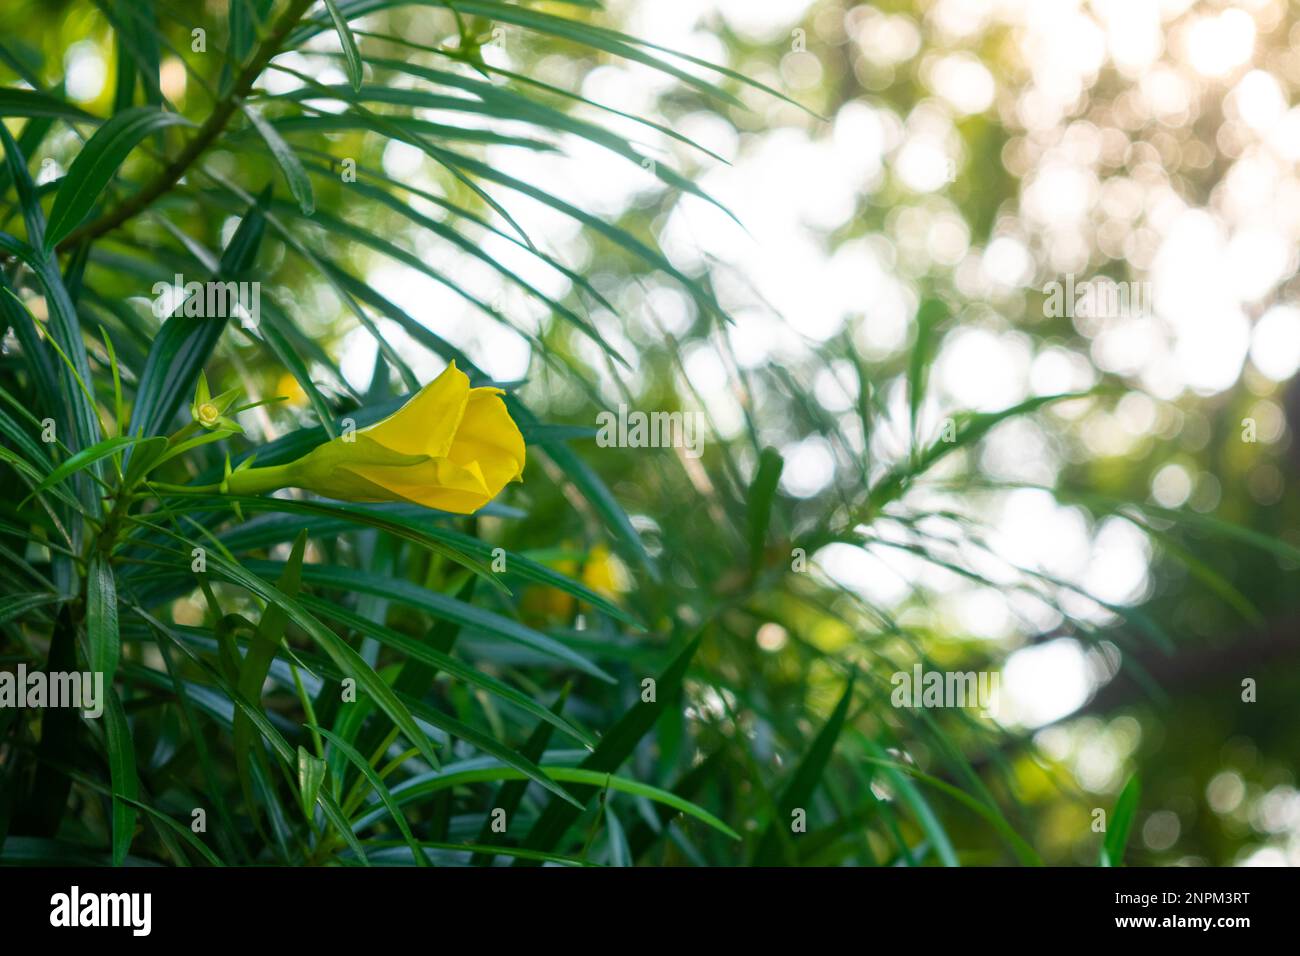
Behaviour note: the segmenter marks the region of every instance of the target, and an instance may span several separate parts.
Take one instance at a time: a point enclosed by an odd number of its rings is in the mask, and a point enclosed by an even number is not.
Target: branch
[[[1204,692],[1212,688],[1219,693],[1240,694],[1242,677],[1255,677],[1257,681],[1266,674],[1291,668],[1300,656],[1300,617],[1286,616],[1260,629],[1236,635],[1232,640],[1204,646],[1179,648],[1172,656],[1156,651],[1147,651],[1132,658],[1159,687],[1172,693]],[[1005,741],[992,751],[971,757],[971,766],[979,772],[993,760],[995,751],[1005,756],[1014,754],[1031,745],[1032,734],[1046,727],[1069,722],[1088,715],[1104,715],[1129,705],[1152,700],[1147,688],[1123,669],[1080,707],[1021,737]]]
[[[58,251],[65,251],[84,241],[90,241],[122,225],[174,187],[194,162],[219,137],[270,60],[280,52],[280,46],[314,0],[290,0],[289,5],[275,23],[270,33],[258,47],[252,58],[238,75],[228,92],[215,105],[213,111],[184,149],[160,171],[158,175],[135,194],[111,211],[77,228],[58,244]]]
[[[1172,691],[1198,691],[1212,688],[1221,693],[1240,694],[1242,677],[1254,677],[1257,681],[1268,673],[1289,668],[1293,659],[1300,657],[1300,618],[1284,617],[1260,629],[1239,635],[1231,640],[1210,645],[1179,648],[1173,655],[1148,651],[1134,658],[1157,685]],[[1067,721],[1086,714],[1103,714],[1150,697],[1143,686],[1123,669],[1082,707],[1061,719]]]

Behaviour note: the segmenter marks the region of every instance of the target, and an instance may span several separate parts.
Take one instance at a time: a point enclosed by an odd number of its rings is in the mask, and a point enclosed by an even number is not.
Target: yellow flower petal
[[[231,476],[227,484],[234,493],[255,493],[289,485],[305,488],[327,497],[366,502],[403,501],[467,515],[486,505],[508,482],[521,478],[525,460],[525,443],[497,388],[470,388],[468,377],[452,364],[396,412],[380,422],[349,436],[336,437],[288,465],[246,470]]]
[[[425,386],[399,410],[383,420],[358,432],[368,436],[391,450],[413,455],[420,454],[446,458],[462,420],[471,391],[468,377],[456,367],[454,361],[438,377]]]
[[[483,473],[488,486],[497,492],[507,483],[522,476],[525,457],[525,444],[519,429],[509,415],[499,389],[489,388],[471,389],[460,427],[448,455],[451,460],[462,465],[477,463]]]
[[[366,481],[381,487],[395,498],[431,508],[465,514],[472,513],[487,503],[501,489],[492,490],[485,480],[481,470],[474,461],[465,467],[446,459],[433,459],[416,466],[364,466],[348,469]]]

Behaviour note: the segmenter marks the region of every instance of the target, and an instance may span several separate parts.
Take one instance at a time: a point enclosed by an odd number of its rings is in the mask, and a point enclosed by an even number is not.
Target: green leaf
[[[132,449],[128,466],[123,477],[123,487],[134,488],[137,484],[152,468],[157,466],[168,454],[169,439],[163,436],[155,436],[140,441],[138,446]]]
[[[398,694],[398,698],[409,708],[411,712],[432,725],[494,757],[504,764],[517,770],[561,800],[578,810],[582,805],[562,788],[535,763],[485,732],[458,720],[410,696]]]
[[[297,750],[298,782],[303,812],[310,821],[319,796],[321,785],[325,778],[327,766],[324,760],[313,755],[300,745]]]
[[[500,808],[508,819],[512,817],[522,801],[528,783],[527,779],[505,782],[500,787],[490,804],[494,808]],[[546,721],[537,725],[520,750],[521,755],[531,761],[536,762],[542,759],[553,733],[553,726]],[[480,845],[488,845],[499,842],[498,834],[494,832],[491,817],[486,817],[483,822],[477,838]],[[567,683],[550,711],[557,716],[561,714],[569,696],[571,685]],[[475,865],[484,866],[491,865],[495,853],[475,854],[472,861]]]
[[[929,373],[937,338],[936,334],[938,325],[947,314],[945,306],[938,300],[930,299],[921,304],[916,317],[916,338],[909,358],[908,375],[908,389],[910,422],[909,429],[914,446],[918,438],[917,432],[920,407],[923,401],[928,382]]]
[[[303,572],[305,580],[316,585],[343,591],[373,594],[427,612],[435,617],[449,620],[483,634],[520,644],[611,683],[615,680],[604,670],[559,642],[529,627],[494,613],[457,600],[444,594],[427,589],[408,581],[376,575],[355,569],[312,564],[305,567]],[[244,563],[249,570],[264,572],[275,568],[274,562],[250,560]]]
[[[325,0],[325,5],[339,37],[345,55],[349,80],[354,90],[359,90],[362,83],[362,62],[355,38],[349,28],[346,20],[340,11],[335,0]]]
[[[270,301],[262,303],[262,321],[257,330],[263,341],[276,357],[293,376],[308,398],[318,418],[328,430],[332,429],[333,408],[312,379],[307,360],[290,341],[288,336],[281,326],[282,322],[286,329],[292,329],[292,323],[280,314],[279,310]]]
[[[44,247],[48,253],[78,226],[89,212],[130,152],[148,135],[166,127],[177,125],[190,125],[188,120],[177,114],[164,112],[152,106],[142,106],[120,112],[103,124],[80,151],[60,186],[51,210]]]
[[[655,701],[649,702],[638,699],[602,738],[600,744],[579,766],[585,770],[600,774],[610,773],[620,767],[667,707],[674,705],[687,669],[699,646],[701,638],[696,637],[685,645],[656,680]],[[522,845],[527,849],[547,851],[554,849],[581,812],[568,804],[552,800],[535,823]],[[579,787],[572,792],[580,802],[587,803],[598,789],[594,787]]]
[[[700,789],[717,775],[722,768],[724,751],[716,750],[689,770],[671,790],[684,799],[689,799]],[[670,821],[670,814],[661,807],[656,810],[652,824],[651,819],[642,819],[628,835],[629,854],[634,861],[647,851],[659,837],[665,834],[665,829]]]
[[[918,822],[933,844],[938,855],[946,867],[959,867],[960,863],[947,833],[938,817],[905,773],[906,768],[901,770],[893,761],[888,760],[886,752],[873,740],[864,734],[854,733],[854,737],[872,755],[867,761],[880,765],[890,784],[915,814]]]
[[[119,801],[144,813],[160,827],[165,828],[176,834],[203,857],[208,863],[215,867],[225,867],[224,862],[194,834],[190,827],[182,825],[169,815],[146,805],[138,800],[118,794]]]
[[[1120,793],[1110,817],[1100,854],[1100,867],[1113,867],[1122,865],[1124,855],[1129,835],[1135,820],[1141,793],[1140,781],[1136,773],[1128,779]]]
[[[355,679],[359,688],[369,694],[429,763],[437,767],[438,761],[430,741],[392,690],[358,654],[335,634],[326,628],[299,603],[255,574],[215,553],[208,553],[209,572],[246,589],[264,601],[282,608],[290,620],[303,629],[328,656],[345,676]],[[161,526],[139,520],[158,531],[181,542],[188,547],[195,546],[193,541]]]
[[[553,711],[546,708],[521,692],[425,642],[363,617],[331,602],[309,596],[302,596],[299,600],[308,609],[405,654],[410,658],[447,673],[467,683],[485,690],[569,735],[587,746],[595,746],[595,741],[591,735]]]
[[[227,695],[228,701],[245,714],[271,746],[277,756],[285,766],[296,766],[296,753],[259,707],[250,702],[218,672],[201,659],[184,641],[178,639],[167,626],[137,606],[136,613],[147,622],[158,633],[168,638],[180,649]],[[367,862],[364,849],[357,840],[336,802],[325,787],[318,790],[318,802],[327,819],[338,831],[353,851],[362,861]],[[268,809],[276,812],[277,806],[269,803]]]
[[[310,180],[297,156],[272,125],[254,109],[242,103],[243,111],[266,144],[280,168],[292,194],[304,215],[311,215],[316,207]]]
[[[128,801],[138,799],[139,789],[132,738],[125,712],[115,690],[106,684],[105,730],[113,795],[112,804],[112,853],[114,866],[122,865],[132,842],[136,818],[136,810]]]
[[[649,159],[624,138],[597,124],[582,120],[508,88],[477,79],[397,61],[370,59],[372,65],[383,66],[447,86],[458,87],[474,94],[474,98],[455,96],[377,84],[355,89],[350,97],[344,87],[307,88],[291,91],[279,97],[296,100],[317,97],[327,91],[336,92],[340,99],[401,105],[416,108],[468,113],[500,119],[523,122],[548,131],[575,135],[601,146],[638,165],[645,164]],[[705,200],[733,219],[730,212],[693,182],[675,171],[665,163],[654,162],[652,173],[667,185]],[[538,148],[550,150],[550,143],[538,142]],[[427,132],[436,133],[433,127],[423,127]],[[325,116],[327,122],[333,117]]]
[[[101,119],[73,105],[62,98],[34,90],[7,87],[0,89],[0,117],[47,117],[63,119],[73,122],[100,123]]]
[[[496,847],[474,843],[456,843],[424,840],[419,842],[419,846],[424,849],[448,851],[458,853],[481,853],[487,851],[494,851],[500,855],[534,860],[538,862],[549,862],[565,866],[582,867],[593,867],[599,865],[578,858],[556,854],[540,853],[509,847]],[[385,841],[369,840],[366,845],[373,848],[399,845],[395,841]]]
[[[91,381],[90,369],[77,310],[60,273],[56,259],[47,252],[0,232],[0,248],[21,260],[32,270],[45,294],[45,302],[49,317],[45,329],[63,364],[59,390],[63,408],[71,424],[68,446],[73,449],[87,447],[100,439],[100,428],[96,409],[86,393],[85,383]],[[80,481],[80,497],[87,510],[97,514],[100,507],[100,499],[89,481]],[[12,293],[7,287],[2,294],[11,299]]]
[[[276,603],[268,601],[241,665],[237,685],[239,692],[254,704],[260,701],[261,691],[272,662],[278,651],[286,629],[288,619],[285,610]],[[237,770],[249,808],[254,806],[250,760],[253,727],[249,719],[241,710],[234,714],[232,731]],[[307,536],[305,531],[298,536],[288,560],[284,565],[278,583],[281,592],[289,598],[296,596],[300,585],[302,565]]]
[[[852,695],[856,675],[853,674],[830,717],[801,759],[795,772],[777,802],[776,817],[770,824],[754,858],[755,866],[773,866],[782,862],[783,837],[790,822],[792,812],[796,809],[809,810],[815,790],[833,753],[836,742],[844,725]]]
[[[956,432],[954,440],[946,440],[942,437],[908,461],[901,463],[885,475],[870,489],[868,510],[873,512],[900,497],[911,483],[952,452],[974,445],[999,424],[1016,417],[1033,413],[1053,403],[1089,397],[1098,393],[1099,389],[1032,397],[1017,404],[995,412],[965,413],[955,418]]]
[[[474,555],[466,554],[461,539],[424,522],[405,519],[363,506],[338,502],[300,501],[242,495],[225,495],[221,500],[249,511],[268,511],[281,513],[338,517],[344,525],[355,524],[377,529],[425,548],[471,571],[504,593],[509,593],[488,565]],[[479,551],[478,542],[474,541],[473,550]]]
[[[154,339],[144,368],[140,375],[128,433],[133,435],[156,436],[166,431],[177,411],[193,394],[195,380],[214,349],[226,325],[224,320],[207,318],[199,321],[175,313],[165,322]],[[239,225],[223,253],[219,279],[233,279],[252,267],[265,230],[263,207],[270,197],[269,188],[244,214]]]
[[[62,413],[59,379],[48,352],[43,346],[39,326],[32,315],[19,301],[6,277],[0,274],[0,325],[13,329],[15,336],[21,344],[23,353],[43,400],[36,410],[54,414],[57,419]]]
[[[547,442],[543,446],[547,454],[592,506],[613,536],[616,548],[623,557],[645,569],[655,581],[659,579],[659,572],[627,514],[602,479],[571,449],[559,442]],[[516,421],[533,421],[532,417],[516,402],[506,401]]]
[[[11,136],[4,124],[0,123],[0,143],[3,144],[6,156],[6,167],[15,185],[27,232],[27,242],[34,247],[40,247],[44,240],[45,218],[40,206],[36,187],[28,172],[26,157]]]
[[[593,606],[617,620],[639,629],[645,628],[637,618],[606,597],[578,581],[526,556],[510,552],[505,555],[506,570],[500,574],[493,572],[487,562],[494,558],[494,546],[472,536],[431,524],[418,508],[412,517],[393,509],[381,510],[373,506],[335,502],[294,500],[230,495],[222,499],[237,504],[246,512],[266,511],[300,515],[319,515],[332,520],[307,525],[323,534],[346,530],[355,523],[374,528],[429,549],[470,570],[504,593],[509,593],[497,578],[517,578],[555,588]],[[223,538],[232,549],[261,546],[266,539],[257,528],[251,536],[246,528],[239,528]]]
[[[54,117],[35,117],[23,124],[23,128],[18,137],[18,145],[23,156],[33,155],[45,140],[54,125]],[[12,181],[12,175],[9,167],[0,168],[0,194],[6,192]],[[4,92],[0,92],[1,98]]]
[[[10,620],[25,615],[36,608],[66,600],[64,596],[48,593],[22,593],[20,594],[11,594],[0,597],[0,624],[4,624]]]
[[[719,818],[695,804],[663,789],[611,773],[584,768],[545,766],[543,770],[561,782],[579,784],[581,789],[591,792],[607,789],[645,798],[660,803],[700,821],[734,840],[740,840],[739,834]],[[479,782],[520,779],[524,776],[521,771],[512,768],[497,767],[435,774],[417,784],[400,787],[393,791],[395,797],[403,804],[449,787]],[[371,813],[357,822],[358,827],[371,822],[375,815]],[[575,815],[580,812],[569,807]]]
[[[912,777],[949,796],[978,815],[1002,836],[1023,863],[1036,866],[1042,864],[1038,855],[1028,843],[1013,830],[999,812],[977,800],[962,790],[946,781],[925,773],[910,765],[876,758],[867,758],[867,762],[883,768],[895,781]]]
[[[762,566],[768,530],[771,518],[773,504],[784,463],[782,456],[773,448],[765,448],[761,454],[758,467],[750,487],[748,502],[748,525],[751,573],[756,573]]]
[[[310,729],[322,735],[354,764],[378,795],[399,829],[405,842],[411,850],[418,866],[427,866],[427,859],[418,844],[399,806],[388,787],[380,776],[358,751],[342,738],[326,728],[308,724]],[[300,760],[303,753],[300,747]]]
[[[89,642],[89,658],[91,669],[102,673],[105,686],[111,687],[116,673],[120,654],[120,643],[117,592],[113,571],[107,556],[102,552],[97,551],[90,558],[87,569],[86,619]]]
[[[236,68],[242,66],[253,45],[255,37],[254,16],[249,0],[231,0],[229,5],[228,26],[228,39],[226,55],[230,61],[225,70],[225,76],[227,80],[231,78],[230,70],[232,66]]]
[[[113,455],[124,448],[139,443],[141,439],[124,436],[105,439],[90,447],[71,456],[56,468],[34,489],[29,497],[38,495],[91,465]]]
[[[376,199],[412,221],[456,246],[464,253],[480,260],[507,280],[537,299],[578,329],[613,359],[626,368],[628,362],[600,334],[593,324],[535,286],[482,250],[479,245],[447,226],[417,212],[397,199],[363,184],[354,184],[354,191],[361,195]],[[483,312],[502,322],[507,321],[495,308],[468,290],[448,275],[433,268],[422,258],[367,230],[354,225],[338,217],[318,213],[309,220],[331,232],[370,247],[422,273],[448,288]]]

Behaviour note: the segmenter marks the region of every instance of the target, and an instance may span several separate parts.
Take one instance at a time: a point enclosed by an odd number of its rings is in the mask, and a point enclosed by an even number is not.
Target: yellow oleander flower
[[[630,577],[624,565],[604,544],[595,544],[581,564],[573,560],[544,561],[548,566],[569,577],[577,577],[587,587],[603,596],[614,600],[630,589]],[[578,603],[573,596],[557,589],[531,585],[523,590],[521,599],[524,612],[536,622],[567,618],[580,609]],[[587,608],[586,602],[582,602],[581,608]]]
[[[469,378],[453,364],[390,417],[352,434],[336,437],[290,464],[237,471],[225,478],[224,489],[232,494],[253,494],[289,486],[304,488],[326,497],[363,502],[402,501],[461,514],[471,514],[493,499],[509,481],[521,479],[525,460],[525,441],[502,401],[500,388],[469,386]]]
[[[627,590],[627,572],[604,544],[597,544],[590,550],[582,571],[582,582],[594,591],[612,599],[619,593]]]

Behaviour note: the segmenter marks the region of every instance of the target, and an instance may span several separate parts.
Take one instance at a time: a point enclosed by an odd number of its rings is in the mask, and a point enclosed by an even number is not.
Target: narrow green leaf
[[[328,729],[314,725],[308,725],[310,729],[319,733],[342,752],[367,780],[378,795],[399,829],[405,842],[411,849],[418,866],[427,866],[427,859],[417,843],[404,815],[385,782],[359,752],[346,741]],[[304,751],[300,747],[300,761]]]
[[[350,647],[293,599],[255,574],[215,553],[208,553],[208,572],[246,589],[264,601],[282,608],[290,620],[303,629],[345,676],[355,679],[359,688],[369,694],[429,763],[437,767],[438,761],[431,742],[386,682]],[[193,541],[162,526],[138,519],[157,531],[181,542],[188,547],[194,547]]]
[[[300,745],[297,750],[298,781],[303,811],[307,818],[311,820],[326,773],[326,765],[325,761],[313,755]]]
[[[141,439],[124,436],[105,439],[90,447],[71,456],[56,468],[34,489],[29,497],[37,495],[54,486],[95,463],[111,456],[123,448],[139,443]]]
[[[39,386],[37,390],[42,399],[35,410],[44,412],[56,420],[64,414],[61,404],[59,379],[48,352],[44,347],[38,323],[26,308],[22,305],[6,277],[0,274],[0,325],[11,328],[22,347],[22,352],[35,381]]]
[[[770,823],[755,855],[754,864],[762,866],[778,865],[782,859],[782,837],[790,823],[791,813],[798,808],[808,808],[824,771],[830,760],[846,718],[853,691],[856,673],[850,678],[842,695],[831,715],[801,759],[795,772],[777,802],[777,817]]]
[[[638,699],[602,738],[600,744],[580,765],[584,770],[599,773],[611,773],[624,763],[637,744],[654,725],[666,707],[674,706],[687,669],[702,640],[697,637],[687,643],[657,679],[654,701],[648,702]],[[581,812],[566,803],[552,800],[535,823],[522,845],[528,849],[548,851],[554,849]],[[599,788],[578,787],[572,793],[580,802],[587,803]]]
[[[339,37],[345,56],[349,80],[354,90],[359,90],[363,79],[361,57],[355,39],[345,19],[334,0],[323,0]]]
[[[994,412],[966,413],[955,417],[956,433],[952,439],[941,437],[909,461],[901,463],[881,478],[870,490],[867,510],[873,512],[898,498],[910,483],[953,452],[974,445],[1000,423],[1019,416],[1030,414],[1054,403],[1088,397],[1098,393],[1098,389],[1084,391],[1031,397],[1013,406]]]
[[[0,625],[21,616],[39,607],[65,600],[63,596],[57,594],[43,593],[23,593],[6,595],[0,598]]]
[[[261,691],[272,662],[280,647],[288,621],[285,609],[268,600],[241,666],[237,686],[240,693],[254,703],[260,701]],[[253,727],[247,716],[240,710],[234,716],[232,733],[237,772],[244,790],[244,796],[250,808],[254,806],[250,760]],[[307,537],[305,531],[298,536],[288,560],[284,565],[278,584],[282,593],[291,598],[295,596],[300,586],[302,563]]]
[[[276,755],[286,767],[296,766],[296,753],[259,707],[253,704],[219,673],[204,661],[183,641],[177,638],[170,628],[137,606],[135,610],[156,632],[168,638],[223,691],[228,701],[245,714],[271,746]],[[318,792],[318,802],[327,819],[337,830],[360,860],[368,865],[365,853],[338,805],[327,789],[322,787]],[[275,812],[279,807],[273,801],[268,803],[268,811]],[[270,588],[270,595],[279,593]],[[256,587],[249,587],[257,593]]]
[[[242,103],[243,111],[266,144],[280,168],[292,194],[304,215],[311,215],[316,207],[310,180],[297,156],[272,125],[254,109]]]
[[[673,788],[672,792],[685,799],[689,799],[722,769],[724,751],[716,750],[688,771]],[[635,861],[650,848],[665,831],[672,817],[662,806],[656,810],[654,820],[659,826],[652,826],[650,819],[642,819],[628,834],[628,843],[631,859]]]
[[[917,432],[920,408],[925,395],[937,337],[937,327],[946,314],[946,309],[942,302],[930,298],[921,304],[916,317],[916,336],[909,359],[908,372],[908,389],[910,422],[909,429],[914,447],[918,437]]]
[[[143,812],[160,827],[171,831],[182,839],[202,856],[212,867],[224,867],[225,863],[193,833],[190,827],[183,825],[167,814],[150,807],[138,800],[118,794],[118,801]]]
[[[1113,867],[1122,865],[1125,850],[1136,815],[1141,793],[1140,781],[1136,773],[1128,779],[1117,800],[1108,823],[1100,854],[1100,866],[1105,867]]]
[[[1027,842],[1015,832],[1001,814],[950,783],[925,773],[910,765],[877,758],[866,758],[867,762],[883,768],[887,773],[896,774],[898,779],[914,778],[949,796],[978,815],[1002,836],[1023,863],[1034,866],[1041,865],[1040,857]]]
[[[105,730],[113,794],[112,805],[112,853],[114,866],[123,865],[134,835],[136,811],[129,801],[138,799],[139,788],[132,737],[126,715],[116,691],[106,684]]]
[[[659,580],[659,572],[627,514],[599,475],[569,447],[559,442],[549,442],[543,445],[547,454],[592,506],[613,536],[615,545],[622,556],[645,569],[654,580]],[[506,401],[516,421],[531,421],[533,417],[516,402]]]
[[[51,210],[44,246],[47,253],[74,230],[89,212],[130,152],[148,135],[169,126],[191,124],[179,114],[163,112],[153,106],[142,106],[120,112],[102,126],[81,149],[60,186]]]
[[[343,519],[349,524],[357,524],[378,529],[421,546],[473,572],[503,593],[510,593],[487,564],[478,557],[464,552],[469,549],[457,547],[460,541],[441,529],[416,521],[402,519],[371,508],[340,502],[299,501],[249,496],[227,495],[222,500],[249,511],[268,511],[293,514],[333,516]]]
[[[759,464],[749,490],[748,507],[748,527],[751,573],[756,573],[762,567],[768,529],[771,519],[773,503],[784,464],[783,458],[777,450],[769,447],[764,449],[760,456]]]
[[[405,654],[413,660],[419,661],[434,669],[444,671],[458,679],[488,692],[553,726],[589,747],[594,747],[595,741],[591,735],[553,711],[548,709],[514,688],[425,642],[369,620],[332,602],[306,595],[299,598],[304,607]]]
[[[559,642],[525,625],[407,581],[373,574],[355,569],[312,564],[304,568],[304,578],[310,583],[343,591],[373,594],[410,607],[426,611],[435,617],[449,620],[476,631],[529,647],[547,656],[564,662],[611,684],[614,679],[603,669]],[[273,562],[250,560],[244,563],[249,570],[260,573],[275,569]]]
[[[670,792],[657,787],[607,772],[589,769],[547,765],[542,769],[561,782],[579,784],[578,789],[594,792],[605,789],[626,793],[660,803],[696,819],[734,840],[740,840],[739,834],[724,822],[703,808]],[[405,785],[392,790],[398,802],[404,804],[449,787],[474,783],[503,780],[517,780],[524,776],[521,771],[506,766],[431,774],[417,784]],[[377,815],[372,812],[357,821],[356,826],[360,828],[373,822]],[[580,811],[570,808],[575,815]],[[533,849],[526,844],[523,849]]]
[[[36,188],[27,168],[27,159],[9,133],[7,128],[0,122],[0,143],[3,144],[6,156],[6,167],[15,185],[27,232],[27,241],[34,247],[40,247],[44,240],[45,221],[43,212],[40,206]]]
[[[886,750],[865,734],[855,733],[854,737],[872,756],[865,759],[881,767],[890,784],[899,794],[901,798],[912,810],[945,866],[959,867],[960,863],[950,839],[939,818],[905,773],[896,766],[894,761],[888,760]]]
[[[500,808],[508,819],[512,817],[522,801],[527,785],[527,779],[502,783],[490,805],[494,808]],[[520,750],[521,755],[534,762],[541,761],[554,730],[550,723],[542,722],[537,725]],[[499,842],[490,817],[484,819],[478,835],[478,843],[485,846]],[[557,715],[561,714],[568,699],[572,684],[566,684],[551,711]],[[495,854],[475,854],[472,863],[484,867],[492,864]]]
[[[104,686],[111,687],[116,673],[120,652],[117,591],[112,568],[106,555],[98,550],[90,558],[87,569],[86,619],[89,642],[89,657],[91,670],[103,673]]]
[[[462,740],[520,772],[562,801],[576,809],[580,809],[582,805],[561,787],[538,766],[521,754],[482,730],[460,721],[408,695],[398,694],[398,698],[414,715],[446,732],[449,736]]]
[[[178,409],[192,396],[197,376],[218,342],[226,324],[225,320],[208,318],[198,321],[174,313],[156,334],[144,368],[140,375],[128,433],[147,437],[159,435],[167,430]],[[234,279],[252,266],[265,231],[265,223],[262,210],[270,195],[269,188],[244,214],[221,259],[221,279]]]
[[[0,117],[47,117],[63,119],[73,122],[100,123],[101,119],[75,106],[59,97],[34,90],[8,87],[0,89]]]

